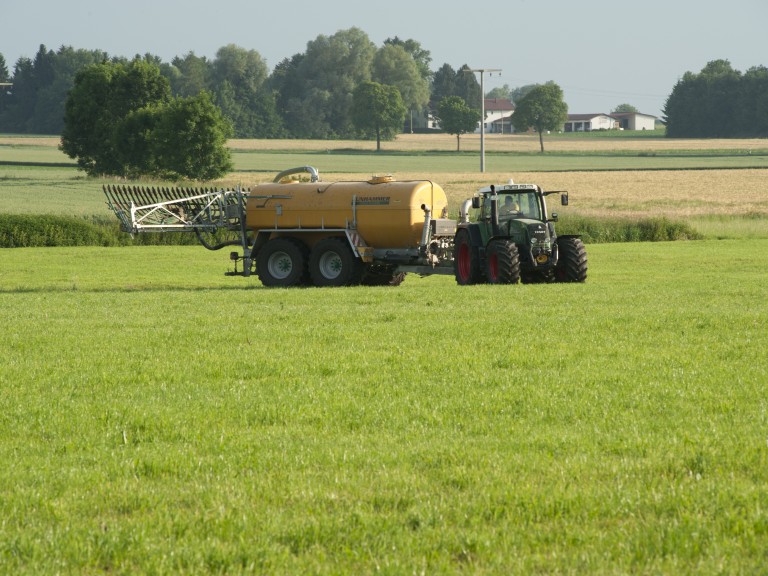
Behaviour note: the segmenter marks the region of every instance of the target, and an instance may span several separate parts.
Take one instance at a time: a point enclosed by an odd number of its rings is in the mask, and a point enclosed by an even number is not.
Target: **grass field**
[[[768,356],[767,240],[759,240],[747,251],[741,242],[716,241],[590,246],[590,276],[586,284],[459,288],[448,277],[408,278],[400,288],[265,290],[254,280],[222,277],[227,260],[197,247],[15,250],[0,253],[0,320],[5,328],[0,350],[0,572],[11,574],[103,573],[436,574],[759,574],[768,570]]]
[[[456,139],[447,135],[403,135],[390,145],[397,149],[381,156],[371,152],[369,142],[337,141],[231,141],[237,170],[218,184],[251,186],[271,180],[275,173],[292,166],[314,165],[326,181],[367,179],[374,174],[392,173],[399,180],[431,178],[445,188],[454,216],[461,202],[480,187],[509,180],[538,183],[546,189],[568,189],[573,203],[562,216],[643,218],[662,217],[689,222],[705,235],[715,238],[768,237],[768,196],[765,183],[768,179],[768,143],[764,140],[668,140],[657,136],[611,139],[606,137],[578,138],[573,135],[553,135],[547,142],[553,154],[536,155],[537,138],[530,136],[488,136],[487,172],[481,175],[477,153],[452,154]],[[101,191],[103,180],[87,178],[73,168],[60,165],[71,161],[56,149],[57,138],[0,137],[0,210],[6,213],[110,216]],[[462,139],[467,150],[477,147],[478,137],[470,134]]]
[[[515,169],[512,161],[537,159],[535,137],[489,142],[489,172],[478,174],[476,154],[451,154],[455,139],[402,136],[382,167],[363,148],[371,143],[324,143],[232,142],[240,168],[222,184],[256,184],[273,176],[242,163],[275,162],[276,169],[313,163],[325,180],[355,179],[392,171],[398,179],[432,179],[444,186],[454,207],[479,187],[511,178],[571,192],[571,205],[558,211],[566,217],[666,217],[691,223],[709,239],[702,241],[588,245],[589,276],[585,284],[457,287],[452,277],[410,277],[398,288],[268,290],[256,278],[226,277],[228,255],[194,246],[0,249],[0,574],[611,574],[762,574],[768,572],[768,291],[768,177],[766,141],[667,141],[652,134],[618,139],[552,137],[552,156],[536,168]],[[56,139],[0,137],[0,213],[108,216],[99,179],[85,178],[56,149]],[[609,170],[632,156],[648,170]],[[713,163],[707,171],[682,169],[695,158]],[[589,167],[565,172],[557,168],[571,159]],[[461,147],[471,152],[478,141],[465,137]]]

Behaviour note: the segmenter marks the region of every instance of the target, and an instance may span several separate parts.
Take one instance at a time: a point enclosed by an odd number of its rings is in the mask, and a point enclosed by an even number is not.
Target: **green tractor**
[[[458,284],[465,285],[487,282],[497,284],[566,282],[585,282],[587,275],[587,254],[581,238],[575,235],[556,235],[554,224],[558,218],[554,211],[548,219],[545,197],[560,192],[562,206],[568,205],[568,192],[545,191],[536,184],[510,184],[500,186],[490,186],[482,189],[463,204],[454,243],[454,274]],[[475,222],[469,222],[469,206],[479,211]]]

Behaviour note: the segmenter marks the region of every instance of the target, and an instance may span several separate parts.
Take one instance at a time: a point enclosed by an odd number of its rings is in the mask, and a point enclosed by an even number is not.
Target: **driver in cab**
[[[499,209],[499,218],[509,218],[520,215],[520,207],[511,195],[506,195],[503,205]]]

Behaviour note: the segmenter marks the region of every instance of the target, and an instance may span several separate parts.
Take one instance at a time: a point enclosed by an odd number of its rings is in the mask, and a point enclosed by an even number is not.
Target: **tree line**
[[[729,60],[712,60],[698,73],[686,72],[676,84],[667,100],[663,111],[668,137],[714,137],[723,138],[746,137],[768,137],[768,69],[764,66],[755,66],[742,73],[732,67]]]
[[[230,136],[241,138],[306,138],[315,139],[360,138],[391,139],[399,132],[425,125],[427,116],[436,114],[444,131],[457,135],[474,130],[473,123],[479,122],[480,85],[466,64],[456,69],[447,63],[432,72],[430,52],[414,40],[388,39],[378,48],[361,29],[351,28],[329,36],[321,35],[307,43],[306,51],[280,61],[271,72],[258,52],[231,45],[220,48],[213,59],[190,52],[167,63],[152,54],[128,58],[111,56],[104,51],[75,49],[64,45],[54,52],[41,45],[34,58],[19,58],[11,74],[3,57],[0,53],[0,83],[13,83],[12,88],[0,86],[0,133],[61,134],[64,130],[65,105],[77,73],[90,65],[112,63],[125,65],[137,60],[156,66],[168,83],[172,98],[190,98],[206,93],[231,126]],[[700,73],[686,72],[674,87],[664,106],[664,119],[669,137],[768,137],[768,69],[758,65],[743,73],[733,69],[726,59],[709,62]],[[508,98],[519,106],[536,84],[512,89],[505,85],[484,95],[491,98]],[[372,102],[382,105],[380,118],[365,118],[365,107]],[[356,95],[356,90],[368,93],[368,100]],[[396,102],[391,87],[395,88],[402,102]]]
[[[367,130],[357,127],[353,117],[353,96],[355,88],[366,82],[396,87],[407,112],[402,128],[406,130],[413,116],[426,115],[430,102],[448,95],[459,96],[476,108],[480,103],[480,88],[474,74],[462,72],[467,66],[454,70],[448,63],[432,73],[430,53],[414,40],[388,39],[378,48],[361,29],[351,28],[329,36],[321,35],[309,42],[305,51],[279,62],[271,73],[259,52],[231,45],[220,48],[213,59],[190,52],[167,63],[152,54],[132,58],[116,57],[99,50],[85,50],[64,46],[55,51],[41,45],[34,58],[19,58],[11,75],[4,59],[0,53],[0,82],[13,82],[13,87],[0,90],[0,133],[60,134],[64,129],[64,112],[67,96],[79,71],[90,65],[109,62],[126,65],[138,59],[158,67],[161,76],[168,80],[172,97],[191,97],[206,92],[232,126],[234,138],[306,138],[325,139],[362,137]]]

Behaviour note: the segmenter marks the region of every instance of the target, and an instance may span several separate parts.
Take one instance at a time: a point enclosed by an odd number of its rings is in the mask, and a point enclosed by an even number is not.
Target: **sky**
[[[563,90],[570,113],[609,113],[619,104],[630,103],[641,112],[661,117],[664,104],[677,81],[687,72],[699,72],[710,60],[725,59],[741,73],[754,66],[768,66],[768,0],[732,0],[726,3],[697,0],[645,0],[636,3],[619,0],[486,0],[480,4],[391,0],[370,3],[363,0],[129,0],[3,0],[0,9],[0,50],[11,73],[19,57],[33,58],[41,44],[54,51],[62,46],[106,51],[112,57],[151,53],[166,62],[190,52],[213,59],[219,48],[231,44],[260,53],[271,71],[281,60],[306,51],[307,43],[322,35],[327,36],[354,27],[363,30],[378,47],[389,37],[417,40],[431,55],[433,72],[446,63],[457,70],[465,64],[474,69],[501,69],[481,74],[485,91],[507,84],[510,88],[554,80]]]

